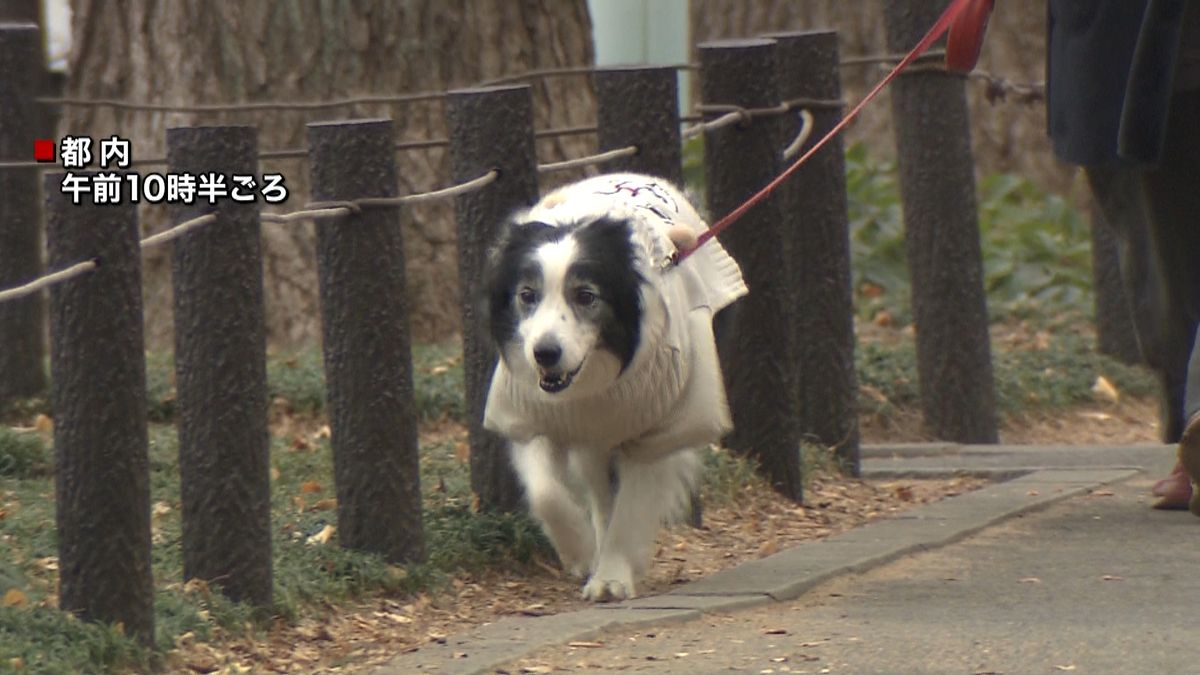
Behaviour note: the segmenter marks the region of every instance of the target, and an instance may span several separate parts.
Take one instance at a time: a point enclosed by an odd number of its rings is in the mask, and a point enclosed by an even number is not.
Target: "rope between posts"
[[[169,229],[143,239],[138,243],[143,250],[167,243],[174,240],[195,229],[215,221],[217,217],[215,213],[207,213],[174,226]]]
[[[735,123],[749,123],[756,118],[785,114],[798,108],[832,109],[840,111],[847,103],[841,99],[819,99],[802,97],[787,100],[776,106],[761,108],[748,108],[732,104],[698,104],[696,110],[700,113],[720,112],[727,111],[725,115],[685,128],[681,133],[682,138],[688,139],[699,134],[720,129]]]
[[[796,137],[782,152],[782,156],[785,161],[789,161],[795,157],[800,151],[811,135],[813,127],[814,121],[812,113],[806,109],[800,109],[801,127]]]
[[[365,198],[328,206],[313,204],[311,208],[287,214],[271,213],[259,213],[262,222],[284,223],[315,218],[344,216],[359,212],[365,207],[391,207],[452,198],[481,188],[495,181],[499,176],[499,171],[494,169],[479,177],[454,186],[428,192],[387,198]],[[81,262],[59,271],[47,274],[20,286],[0,291],[0,302],[21,298],[96,269],[98,265],[96,260]],[[168,229],[140,240],[140,249],[145,250],[173,241],[194,230],[214,222],[218,218],[216,213],[207,213],[180,223]]]
[[[21,298],[32,294],[49,287],[66,281],[96,269],[98,265],[97,260],[89,260],[78,263],[59,271],[47,274],[23,285],[6,290],[0,291],[0,303]]]
[[[603,163],[615,159],[635,155],[638,151],[637,146],[628,146],[621,148],[573,159],[537,165],[537,172],[542,173],[548,173]]]

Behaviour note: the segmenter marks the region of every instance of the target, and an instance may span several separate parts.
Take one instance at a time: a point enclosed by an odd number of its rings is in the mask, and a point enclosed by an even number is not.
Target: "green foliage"
[[[983,179],[979,185],[979,211],[984,240],[985,284],[993,317],[1017,316],[1029,317],[1068,311],[1087,313],[1092,309],[1090,234],[1087,220],[1061,197],[1046,193],[1027,179],[1009,174],[994,174]]]
[[[267,367],[268,395],[272,401],[281,398],[287,401],[292,412],[299,414],[314,415],[324,411],[325,403],[325,387],[324,366],[321,352],[316,349],[310,349],[301,352],[268,357]]]
[[[147,410],[149,422],[169,423],[173,420],[175,412],[175,389],[174,356],[172,352],[146,352],[146,361]]]
[[[736,502],[747,489],[762,487],[764,483],[762,478],[758,475],[755,462],[750,458],[735,454],[725,448],[710,446],[700,453],[703,465],[701,492],[705,504],[724,505]]]
[[[441,343],[418,345],[413,348],[415,400],[419,416],[424,421],[446,418],[461,422],[466,419],[464,396],[464,376],[462,358],[462,345],[455,340]]]
[[[81,621],[68,614],[53,609],[41,607],[0,607],[0,671],[38,674],[121,672],[149,672],[152,664],[152,654],[114,627]],[[20,668],[14,668],[14,659],[24,666]]]
[[[1047,193],[1025,178],[1009,174],[995,174],[982,179],[977,188],[986,292],[993,321],[1010,317],[1043,318],[1068,313],[1080,315],[1091,311],[1090,238],[1086,219],[1061,197]],[[859,316],[870,319],[885,309],[899,323],[911,322],[910,282],[906,264],[902,205],[894,164],[869,157],[865,145],[858,143],[847,149],[846,168],[853,279]]]
[[[17,432],[0,426],[0,476],[27,477],[47,474],[51,467],[50,458],[42,438],[34,432]]]
[[[846,173],[853,285],[859,315],[870,318],[886,308],[897,321],[907,322],[911,316],[909,292],[910,287],[905,253],[903,219],[894,163],[874,161],[868,156],[865,144],[856,143],[846,151]]]
[[[1152,374],[1145,369],[1127,365],[1097,352],[1094,340],[1066,331],[1056,331],[1046,350],[1019,349],[993,350],[998,407],[1004,412],[1016,412],[1034,407],[1045,409],[1088,403],[1094,401],[1091,389],[1098,376],[1106,377],[1124,396],[1147,397],[1156,395],[1157,385]]]

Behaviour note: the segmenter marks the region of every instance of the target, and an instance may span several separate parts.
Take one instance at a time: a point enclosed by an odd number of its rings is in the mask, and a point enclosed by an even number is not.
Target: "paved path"
[[[590,672],[614,670],[671,673],[744,672],[879,673],[1200,673],[1200,636],[1187,619],[1200,602],[1200,522],[1188,513],[1152,511],[1147,494],[1153,479],[1170,469],[1174,450],[1163,446],[1087,448],[934,445],[873,448],[863,467],[868,476],[973,471],[1008,479],[978,491],[918,508],[823,541],[808,543],[683,586],[670,594],[549,617],[507,619],[398,658],[379,673],[518,671],[527,666]],[[567,646],[570,641],[599,643],[603,646]]]

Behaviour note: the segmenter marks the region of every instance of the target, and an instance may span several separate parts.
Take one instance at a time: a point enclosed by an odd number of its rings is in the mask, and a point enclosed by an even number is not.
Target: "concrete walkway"
[[[983,489],[909,511],[825,540],[811,542],[680,587],[669,594],[547,617],[511,617],[396,658],[377,673],[519,673],[521,664],[584,672],[615,670],[673,673],[733,672],[944,673],[1200,673],[1200,644],[1187,621],[1189,609],[1200,607],[1200,520],[1184,512],[1157,512],[1149,509],[1148,486],[1172,467],[1172,447],[959,446],[944,444],[868,448],[864,455],[864,475],[880,478],[966,471],[995,477],[1000,481]]]

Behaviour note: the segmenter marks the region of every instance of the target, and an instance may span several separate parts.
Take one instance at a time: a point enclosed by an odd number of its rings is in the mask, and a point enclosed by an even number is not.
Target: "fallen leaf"
[[[309,509],[313,511],[318,511],[331,510],[336,508],[337,504],[336,498],[327,498],[316,501]]]
[[[1104,581],[1124,581],[1123,577],[1116,575],[1110,575],[1106,574],[1100,578]]]
[[[1035,577],[1026,577],[1018,580],[1019,583],[1023,583],[1038,584],[1042,583],[1042,579]]]
[[[320,483],[314,480],[310,480],[301,484],[299,490],[301,494],[309,494],[322,492],[323,489]]]
[[[605,646],[605,643],[597,641],[572,641],[568,643],[568,647],[589,648],[600,648]]]
[[[762,634],[771,635],[788,635],[788,630],[784,628],[770,628],[764,630]]]
[[[336,527],[328,523],[322,530],[317,533],[310,536],[306,539],[306,543],[310,545],[326,544],[336,531]]]
[[[152,507],[152,517],[157,518],[161,518],[173,511],[171,505],[165,501],[157,501]]]
[[[25,593],[19,589],[15,588],[11,588],[4,594],[2,602],[4,607],[25,607],[28,603],[28,599]]]
[[[1076,668],[1076,666],[1072,664],[1073,665],[1055,665],[1053,669],[1060,671],[1074,671]]]
[[[53,419],[44,414],[38,414],[34,420],[34,427],[38,432],[48,433],[53,430]]]
[[[1106,378],[1102,375],[1099,375],[1091,389],[1093,396],[1099,400],[1115,404],[1119,402],[1120,398],[1120,394],[1114,385]]]
[[[323,439],[327,439],[331,437],[331,429],[329,425],[323,425],[313,434],[313,438],[318,440]]]
[[[186,581],[183,586],[183,592],[187,595],[197,594],[207,596],[211,593],[209,586],[206,580],[198,578],[193,578]]]

